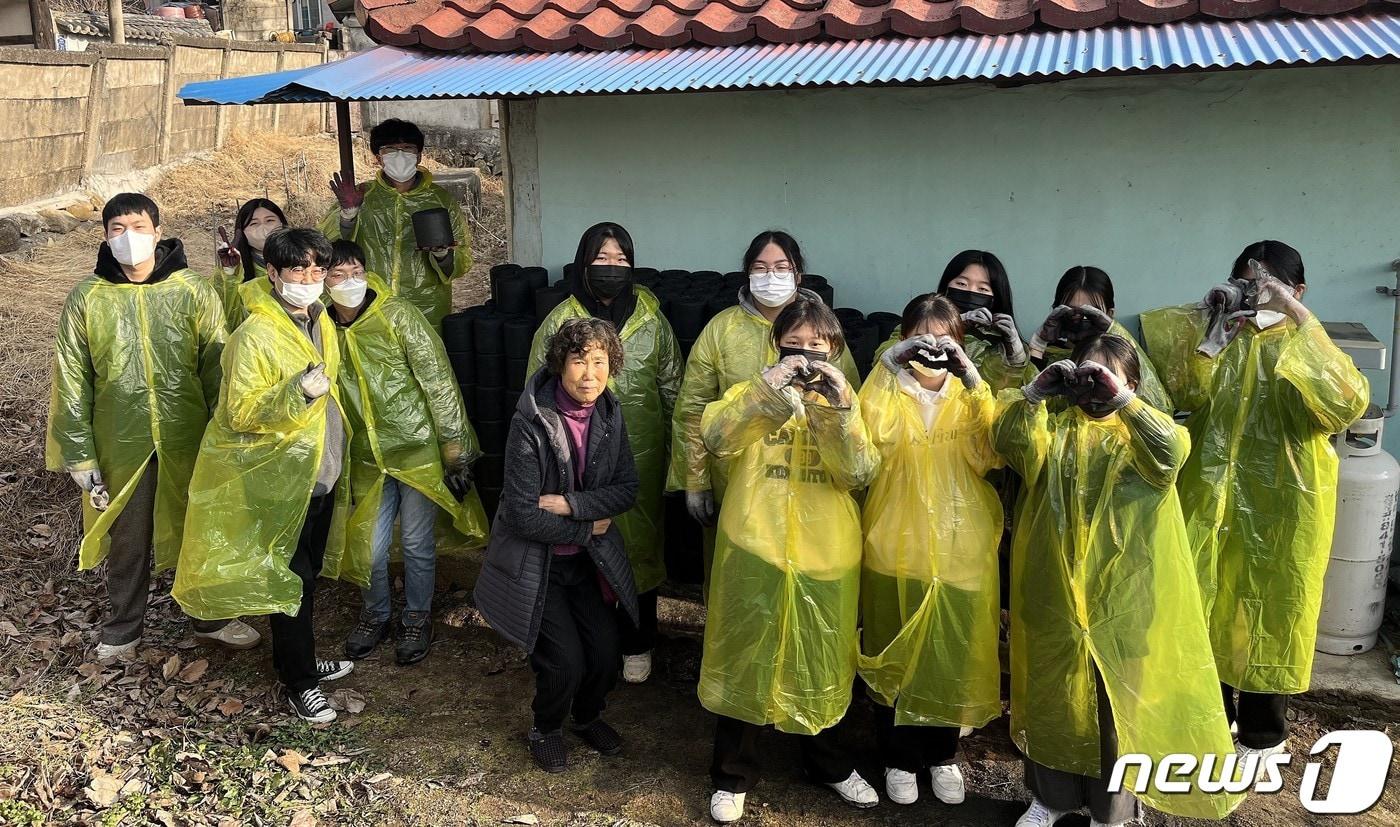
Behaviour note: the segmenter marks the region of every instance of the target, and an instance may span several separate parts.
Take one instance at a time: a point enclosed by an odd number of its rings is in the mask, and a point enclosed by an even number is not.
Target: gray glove
[[[974,388],[983,381],[976,367],[960,345],[950,336],[941,336],[937,342],[949,359],[949,372],[960,379],[968,390]]]
[[[308,365],[299,380],[300,388],[305,397],[309,400],[314,400],[327,394],[330,389],[330,381],[325,372],[326,367],[324,362],[318,364]]]
[[[920,349],[932,350],[937,348],[937,339],[931,335],[924,334],[900,340],[887,349],[881,357],[881,363],[892,372],[896,373],[903,368]]]
[[[685,497],[687,510],[692,518],[703,526],[714,526],[716,512],[714,495],[710,489],[701,491],[687,491]]]
[[[1075,391],[1077,384],[1076,365],[1071,359],[1063,359],[1049,365],[1043,370],[1028,384],[1022,387],[1022,391],[1027,401],[1033,405],[1038,404],[1052,396],[1063,396],[1077,402]]]
[[[1081,390],[1080,403],[1089,413],[1103,415],[1120,409],[1130,403],[1135,397],[1135,392],[1122,383],[1116,375],[1105,366],[1087,359],[1075,369],[1075,375]]]
[[[90,492],[96,487],[105,485],[100,471],[96,469],[69,472],[73,480],[85,493]]]
[[[1004,362],[1010,367],[1019,367],[1025,364],[1027,360],[1027,355],[1021,339],[1019,330],[1013,317],[1007,314],[996,314],[992,316],[993,328],[999,336],[999,342],[1002,349]]]

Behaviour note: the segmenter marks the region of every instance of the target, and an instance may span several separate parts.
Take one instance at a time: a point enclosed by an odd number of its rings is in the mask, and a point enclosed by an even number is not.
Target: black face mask
[[[944,294],[961,312],[966,313],[981,308],[991,308],[996,300],[992,295],[950,287],[945,290]]]
[[[608,301],[615,299],[631,287],[633,280],[633,269],[629,266],[601,265],[591,264],[585,268],[585,281],[590,292],[598,299]]]
[[[828,362],[828,354],[823,352],[784,346],[779,346],[779,361],[790,356],[803,356],[810,362]],[[803,385],[812,385],[824,379],[823,374],[814,367],[804,372],[799,372],[796,377]]]

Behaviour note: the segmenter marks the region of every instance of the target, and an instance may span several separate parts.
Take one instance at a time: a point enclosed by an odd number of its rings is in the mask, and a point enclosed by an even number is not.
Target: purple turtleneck
[[[582,488],[585,467],[590,424],[594,403],[584,404],[578,402],[566,392],[561,382],[555,385],[554,399],[571,448],[575,488]],[[573,555],[583,551],[581,546],[566,544],[553,546],[552,553],[559,556]]]

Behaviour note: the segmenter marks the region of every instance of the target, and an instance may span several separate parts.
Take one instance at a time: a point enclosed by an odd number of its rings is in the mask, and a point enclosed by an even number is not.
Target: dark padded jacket
[[[636,595],[631,565],[615,522],[603,536],[592,536],[593,521],[618,516],[634,507],[639,482],[618,400],[609,389],[599,399],[592,412],[582,488],[576,488],[568,440],[554,398],[557,378],[545,367],[529,379],[512,419],[504,455],[505,480],[484,563],[474,590],[475,603],[489,625],[508,640],[532,652],[539,631],[554,545],[573,544],[584,548],[635,623],[637,619]],[[559,516],[540,509],[537,501],[542,494],[560,494],[569,502],[573,516]]]

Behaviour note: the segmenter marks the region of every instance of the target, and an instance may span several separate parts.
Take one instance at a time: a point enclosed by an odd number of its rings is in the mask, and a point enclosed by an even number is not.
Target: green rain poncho
[[[1309,686],[1323,585],[1334,527],[1339,463],[1328,436],[1345,429],[1364,412],[1370,396],[1366,380],[1313,317],[1299,327],[1289,319],[1262,331],[1247,320],[1238,335],[1214,360],[1194,353],[1206,328],[1204,314],[1193,306],[1156,310],[1143,316],[1144,335],[1151,352],[1173,359],[1162,372],[1179,405],[1193,412],[1188,422],[1194,449],[1178,484],[1210,621],[1211,639],[1221,680],[1244,691],[1287,694],[1304,692]]]
[[[347,554],[369,558],[386,480],[390,476],[422,493],[449,515],[455,534],[453,545],[467,550],[484,546],[489,525],[475,487],[459,503],[444,483],[444,465],[461,457],[470,463],[480,455],[479,443],[467,416],[444,346],[421,312],[402,298],[391,295],[376,275],[366,274],[375,296],[348,327],[340,328],[340,396],[352,435],[348,451],[353,508],[348,525]]]
[[[857,655],[857,623],[861,549],[860,517],[851,492],[866,487],[875,473],[879,457],[868,437],[856,399],[851,408],[835,408],[818,401],[797,402],[794,388],[776,392],[757,376],[730,389],[721,400],[706,407],[701,427],[705,446],[718,462],[726,463],[730,485],[719,519],[698,693],[704,707],[717,714],[791,733],[814,734],[839,722],[850,702]]]
[[[662,314],[656,297],[644,287],[634,287],[637,307],[620,331],[625,355],[622,373],[612,375],[609,385],[620,401],[640,482],[636,507],[616,518],[632,565],[638,593],[655,589],[665,578],[662,495],[667,471],[666,456],[673,412],[681,382],[682,364],[678,343],[670,326]],[[526,378],[544,366],[548,340],[567,319],[587,318],[590,314],[573,295],[551,312],[534,336]]]
[[[246,277],[247,270],[244,262],[240,262],[231,272],[224,272],[221,267],[215,281],[221,298],[228,331],[232,333],[247,316],[245,302],[241,294],[247,289],[248,284],[267,284],[265,291],[270,293],[270,284],[265,267],[256,263],[252,263],[253,275],[250,279]]]
[[[1095,671],[1100,674],[1111,705],[1120,755],[1141,752],[1157,762],[1174,753],[1229,755],[1235,753],[1224,712],[1175,482],[1191,446],[1185,429],[1139,398],[1105,419],[1093,420],[1076,407],[1051,415],[1044,404],[1030,405],[1018,389],[1002,393],[993,430],[994,447],[1025,480],[1012,547],[1011,612],[1012,737],[1027,757],[1050,768],[1092,777],[1101,774]],[[1222,818],[1239,803],[1240,796],[1164,793],[1152,782],[1139,797],[1155,808],[1180,817]],[[1136,782],[1135,770],[1129,770],[1126,787]]]
[[[60,315],[56,338],[46,464],[53,471],[99,470],[113,500],[104,512],[94,511],[84,496],[84,534],[78,559],[81,570],[95,567],[108,554],[108,531],[129,500],[152,457],[158,458],[152,545],[155,569],[162,570],[177,564],[186,513],[188,485],[206,423],[219,392],[219,360],[225,338],[223,313],[217,293],[205,278],[183,268],[160,281],[146,284],[116,284],[94,274],[83,280],[69,294]]]
[[[999,344],[974,336],[969,333],[964,341],[964,350],[994,394],[1009,388],[1019,388],[1031,380],[1036,374],[1034,366],[1028,362],[1020,366],[1012,366],[1006,363]],[[889,347],[901,340],[901,331],[896,329],[889,339],[879,345],[876,352],[877,361]]]
[[[289,566],[306,514],[325,446],[327,406],[333,397],[342,412],[346,410],[337,387],[341,363],[336,326],[324,311],[317,320],[325,354],[316,349],[273,296],[247,293],[249,317],[229,339],[222,361],[224,379],[215,413],[204,435],[190,484],[189,505],[173,596],[189,616],[208,620],[277,613],[295,615],[299,609],[303,584]],[[345,534],[350,502],[347,461],[334,492],[335,508],[320,574],[368,587],[370,560],[367,549],[346,549]],[[331,393],[307,404],[299,383],[307,365],[325,362]]]
[[[1144,349],[1123,325],[1114,320],[1107,334],[1123,338],[1133,346],[1138,355],[1140,366],[1140,381],[1136,391],[1137,395],[1155,408],[1170,415],[1175,413],[1172,399],[1158,375],[1153,363]],[[1044,356],[1044,364],[1049,364],[1069,357],[1073,350],[1059,347],[1047,347]]]
[[[990,432],[995,402],[985,381],[968,391],[956,377],[948,376],[932,426],[926,429],[919,403],[901,388],[899,377],[878,363],[861,391],[861,415],[880,456],[880,468],[865,500],[861,596],[862,650],[858,669],[876,698],[895,709],[897,725],[981,726],[1000,715],[999,608],[998,548],[1003,532],[1003,509],[996,491],[983,475],[1003,464],[991,447]]]
[[[360,187],[365,195],[350,238],[361,246],[367,258],[366,269],[380,275],[394,294],[405,298],[421,311],[435,330],[440,330],[442,318],[452,309],[452,281],[466,274],[472,263],[470,236],[460,206],[447,190],[433,183],[431,173],[420,168],[418,182],[408,193],[400,193],[380,175]],[[453,235],[457,242],[448,269],[441,268],[430,253],[416,249],[412,218],[414,212],[445,207],[451,219]],[[332,241],[341,238],[340,210],[337,206],[323,220],[320,228]]]

